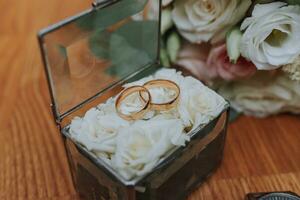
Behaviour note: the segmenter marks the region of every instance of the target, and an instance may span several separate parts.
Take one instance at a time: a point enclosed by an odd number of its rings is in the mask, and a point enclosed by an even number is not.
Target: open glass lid
[[[105,90],[112,87],[133,74],[152,64],[156,63],[158,59],[159,39],[160,0],[108,0],[98,3],[94,3],[93,8],[83,13],[61,22],[45,29],[39,33],[39,40],[43,58],[46,69],[51,94],[53,110],[57,122],[89,100],[98,95]]]

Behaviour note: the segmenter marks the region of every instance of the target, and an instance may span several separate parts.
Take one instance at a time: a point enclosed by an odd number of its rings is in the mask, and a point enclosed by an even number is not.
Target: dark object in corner
[[[300,196],[292,192],[265,192],[263,193],[251,193],[247,194],[245,200],[300,200]]]

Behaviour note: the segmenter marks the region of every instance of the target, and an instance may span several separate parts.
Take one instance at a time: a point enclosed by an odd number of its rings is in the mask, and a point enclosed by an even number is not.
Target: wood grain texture
[[[72,184],[65,153],[59,134],[53,122],[49,106],[49,97],[45,78],[38,48],[36,37],[37,30],[89,7],[91,1],[74,0],[70,1],[62,0],[41,1],[37,0],[14,0],[8,1],[0,0],[1,15],[0,38],[0,95],[0,191],[0,199],[30,199],[34,200],[45,199],[78,199]],[[224,200],[236,200],[243,199],[246,193],[277,190],[290,190],[300,194],[300,120],[298,116],[283,115],[264,119],[258,119],[247,117],[243,117],[230,125],[226,144],[224,160],[221,166],[213,176],[190,196],[189,200]]]

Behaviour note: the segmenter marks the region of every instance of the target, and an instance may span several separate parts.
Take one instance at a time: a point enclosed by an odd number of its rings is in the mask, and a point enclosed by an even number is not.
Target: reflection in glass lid
[[[156,63],[158,58],[159,38],[159,0],[121,0],[117,1],[113,1],[108,5],[93,9],[41,31],[39,38],[51,88],[53,105],[54,103],[56,117],[59,118],[71,110],[78,105],[100,92],[110,87],[134,73],[142,69],[151,64]]]

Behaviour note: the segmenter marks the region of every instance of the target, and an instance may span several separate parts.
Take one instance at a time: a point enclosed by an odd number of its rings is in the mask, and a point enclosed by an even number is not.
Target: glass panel
[[[58,24],[44,31],[40,34],[44,54],[53,94],[58,116],[62,115],[82,102],[146,66],[157,62],[159,39],[159,0],[121,0],[116,2],[112,1],[111,5],[96,9],[91,10],[62,24]]]

